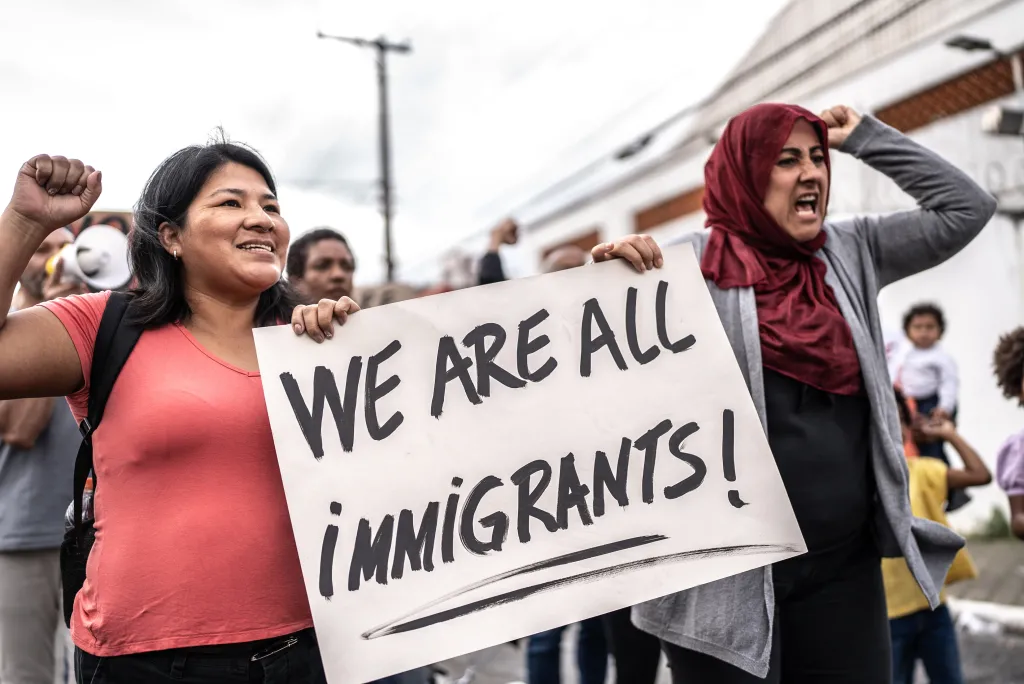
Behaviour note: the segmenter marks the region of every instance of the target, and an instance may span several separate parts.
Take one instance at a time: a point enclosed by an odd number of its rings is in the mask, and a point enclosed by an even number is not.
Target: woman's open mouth
[[[818,206],[820,198],[819,193],[806,193],[799,196],[795,203],[795,210],[798,216],[805,218],[816,218],[818,215]]]

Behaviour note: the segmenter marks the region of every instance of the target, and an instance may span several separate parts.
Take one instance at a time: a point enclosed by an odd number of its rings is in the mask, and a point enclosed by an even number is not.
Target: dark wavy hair
[[[1024,382],[1024,327],[1019,327],[1014,330],[1001,336],[994,352],[993,359],[993,368],[997,383],[1005,397],[1009,399],[1016,399],[1024,407],[1024,390],[1022,386]]]
[[[940,336],[945,333],[946,324],[944,314],[941,308],[934,304],[930,303],[922,303],[913,306],[904,314],[903,323],[904,332],[907,332],[914,318],[921,316],[930,316],[934,318],[939,329]]]
[[[149,329],[187,319],[192,314],[185,295],[181,264],[164,248],[159,235],[159,228],[165,221],[181,230],[186,228],[187,211],[208,178],[222,166],[234,162],[255,170],[262,176],[271,191],[276,194],[276,184],[268,165],[254,149],[222,139],[204,145],[193,145],[178,151],[163,161],[149,178],[134,211],[134,226],[129,237],[129,259],[136,282],[128,318],[133,323]],[[286,280],[280,280],[260,295],[254,322],[259,328],[289,320],[293,309],[300,301]]]

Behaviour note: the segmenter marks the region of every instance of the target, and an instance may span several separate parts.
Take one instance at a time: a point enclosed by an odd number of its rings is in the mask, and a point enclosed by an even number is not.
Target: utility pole
[[[389,109],[386,56],[388,52],[405,53],[411,52],[411,47],[408,42],[402,43],[389,43],[383,36],[373,40],[351,37],[328,35],[318,31],[318,38],[342,41],[359,47],[372,48],[376,53],[379,105],[379,125],[380,189],[381,211],[384,226],[385,260],[387,282],[394,282],[394,262],[392,250],[392,198]]]

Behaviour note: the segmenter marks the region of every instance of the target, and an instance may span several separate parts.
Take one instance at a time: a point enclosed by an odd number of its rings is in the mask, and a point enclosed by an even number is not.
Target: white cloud
[[[712,89],[752,43],[784,0],[724,0],[714,3],[686,3],[675,0],[610,0],[604,4],[574,0],[522,0],[517,3],[482,3],[477,0],[394,0],[379,3],[228,0],[165,0],[159,3],[54,0],[48,3],[7,3],[0,29],[0,132],[0,171],[12,180],[19,163],[41,151],[80,157],[104,170],[103,208],[130,208],[149,174],[163,158],[184,145],[202,141],[220,124],[233,138],[253,144],[268,158],[279,177],[284,211],[296,233],[326,223],[349,234],[360,259],[359,282],[370,283],[382,277],[382,237],[372,184],[377,175],[376,84],[372,53],[349,45],[316,39],[316,31],[412,41],[413,54],[390,56],[396,195],[395,241],[399,263],[410,267],[495,220],[522,200]]]

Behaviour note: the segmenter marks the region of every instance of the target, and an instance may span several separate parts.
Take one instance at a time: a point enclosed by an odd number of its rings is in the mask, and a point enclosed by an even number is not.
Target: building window
[[[907,133],[942,119],[950,117],[1013,93],[1014,89],[1011,65],[1008,59],[997,59],[902,100],[879,109],[875,117],[902,132]]]
[[[704,194],[704,186],[702,185],[685,191],[659,203],[636,212],[634,216],[634,225],[636,233],[644,233],[671,221],[701,210]]]

